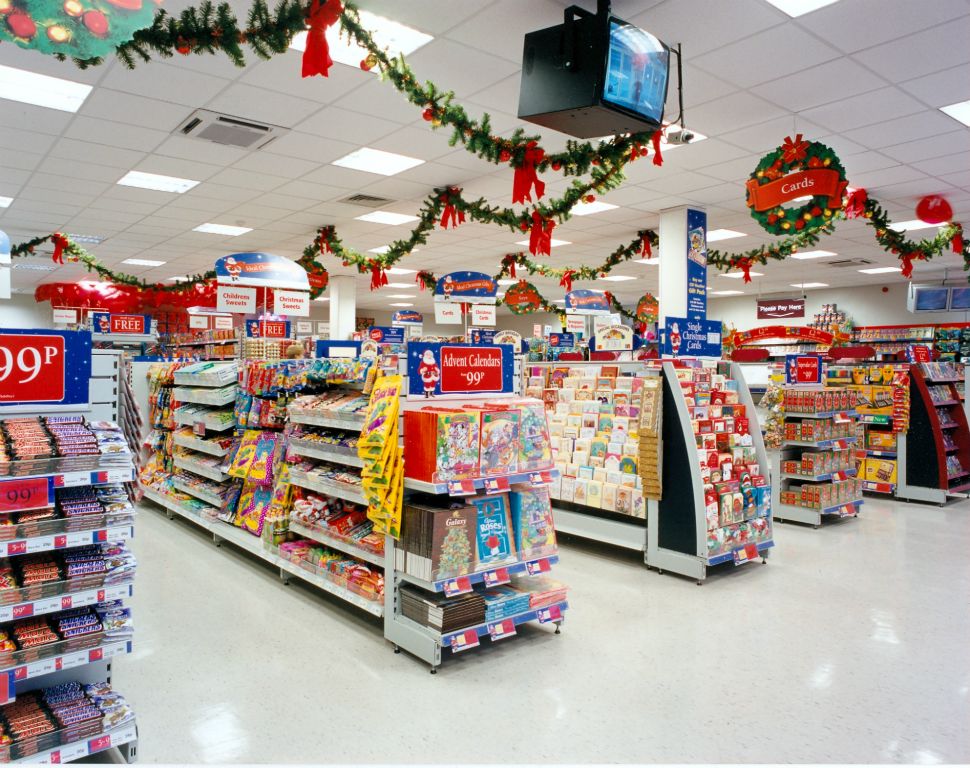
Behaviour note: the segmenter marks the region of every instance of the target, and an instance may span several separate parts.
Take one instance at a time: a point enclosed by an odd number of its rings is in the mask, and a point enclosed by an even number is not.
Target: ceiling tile
[[[668,0],[637,15],[628,16],[624,19],[641,27],[664,40],[668,45],[682,44],[686,57],[693,58],[696,52],[716,49],[771,27],[780,25],[787,17],[760,0],[733,0],[729,3],[700,0]]]
[[[525,33],[558,25],[563,23],[563,7],[550,0],[529,0],[527,18],[523,19],[521,0],[498,0],[489,5],[487,10],[448,30],[447,37],[451,40],[504,58],[515,63],[517,70],[522,58]],[[515,32],[510,34],[510,19],[521,19],[521,25]]]
[[[292,128],[319,108],[319,104],[290,95],[280,93],[267,89],[239,83],[232,85],[207,102],[206,108],[238,118]]]
[[[904,45],[893,41],[854,54],[854,58],[889,79],[899,82],[953,67],[970,61],[970,47],[966,43],[968,36],[968,23],[966,17],[954,23],[945,23],[931,29],[911,34],[907,32]],[[921,3],[916,6],[921,9],[926,5]],[[908,29],[903,25],[899,29]]]
[[[106,88],[96,88],[87,99],[78,114],[88,117],[102,118],[125,124],[142,126],[170,132],[191,114],[191,110],[183,105],[136,95]]]
[[[689,125],[709,137],[720,137],[725,133],[744,127],[764,122],[780,116],[784,113],[781,108],[746,92],[741,92],[713,100],[691,110],[689,117]]]
[[[841,58],[811,67],[791,75],[773,80],[752,88],[752,92],[793,112],[798,112],[836,100],[884,87],[888,84],[885,80],[864,67],[846,58]]]
[[[933,73],[933,74],[904,81],[899,87],[931,106],[937,108],[970,99],[970,64],[962,64],[951,68]]]
[[[442,88],[454,91],[459,98],[465,98],[519,71],[519,65],[508,61],[448,40],[437,39],[422,47],[409,57],[409,62],[419,79],[432,78]],[[415,117],[419,116],[420,110],[412,106],[416,110]],[[433,73],[443,73],[437,76]]]
[[[399,129],[401,124],[349,111],[338,107],[331,106],[322,108],[310,117],[294,127],[301,132],[329,139],[350,143],[359,146],[366,145]]]
[[[889,121],[924,110],[923,105],[895,87],[888,87],[830,103],[823,106],[803,111],[801,115],[811,121],[835,131],[846,131],[859,127]]]
[[[953,130],[957,124],[949,116],[934,110],[901,117],[897,119],[883,122],[874,130],[870,127],[848,131],[844,135],[851,140],[875,149],[896,145],[906,142],[947,133]]]
[[[169,136],[161,131],[78,115],[72,122],[64,135],[70,138],[133,150],[152,151]]]
[[[94,163],[119,170],[117,177],[121,176],[125,170],[132,168],[146,156],[145,152],[136,150],[129,150],[103,144],[61,137],[50,152],[51,157],[80,160],[89,163]]]
[[[229,85],[231,81],[191,70],[154,61],[150,63],[140,65],[133,71],[118,65],[111,68],[101,84],[105,87],[149,98],[197,108],[203,106]]]
[[[223,165],[230,165],[248,154],[247,150],[226,146],[203,140],[172,135],[168,137],[154,152],[159,155],[178,158],[195,162]]]
[[[885,154],[901,162],[906,163],[938,157],[949,154],[970,150],[970,131],[963,129],[887,147],[880,150]]]

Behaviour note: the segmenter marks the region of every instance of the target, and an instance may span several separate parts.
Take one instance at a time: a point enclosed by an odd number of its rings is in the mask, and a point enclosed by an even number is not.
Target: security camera
[[[682,129],[668,133],[666,139],[668,144],[675,145],[682,145],[690,143],[696,136],[690,131],[686,129]]]

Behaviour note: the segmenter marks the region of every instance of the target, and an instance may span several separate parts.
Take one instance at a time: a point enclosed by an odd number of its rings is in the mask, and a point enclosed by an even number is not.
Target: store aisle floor
[[[699,587],[689,580],[648,571],[634,558],[567,541],[554,576],[570,584],[570,609],[560,637],[547,628],[527,627],[520,636],[448,661],[435,677],[414,657],[393,654],[376,622],[304,584],[282,585],[273,569],[227,546],[217,549],[202,531],[145,503],[137,521],[136,644],[134,655],[115,667],[114,685],[134,703],[139,718],[141,762],[831,762],[970,762],[970,560],[970,500],[941,508],[869,499],[861,517],[818,529],[779,525],[770,564],[730,569]]]

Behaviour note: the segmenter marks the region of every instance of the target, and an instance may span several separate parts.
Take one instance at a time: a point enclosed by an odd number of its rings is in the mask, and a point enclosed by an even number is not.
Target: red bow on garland
[[[652,249],[649,237],[646,233],[641,235],[641,246],[640,253],[641,257],[646,258],[652,257]]]
[[[661,151],[661,144],[662,132],[658,130],[653,133],[651,140],[654,151],[653,164],[657,166],[662,166],[663,162]]]
[[[736,263],[736,266],[742,270],[743,274],[743,283],[750,283],[751,281],[750,271],[754,263],[753,259],[749,257],[739,259]]]
[[[322,253],[331,254],[333,253],[330,243],[330,238],[333,234],[333,227],[326,227],[320,231],[316,243],[317,246]]]
[[[964,246],[964,242],[962,234],[962,226],[957,225],[957,230],[953,236],[951,243],[953,251],[958,254],[962,254]]]
[[[419,290],[423,291],[426,287],[426,283],[430,280],[430,274],[422,270],[417,273],[415,279],[419,286]]]
[[[63,251],[69,245],[67,238],[60,233],[53,233],[51,239],[54,245],[54,250],[52,256],[53,262],[57,264],[64,264]]]
[[[924,253],[920,251],[912,251],[901,255],[900,258],[902,262],[902,276],[909,278],[912,276],[913,270],[913,260],[925,260],[926,257]]]
[[[503,257],[503,265],[511,278],[516,278],[516,255],[511,253]]]
[[[551,219],[544,218],[538,211],[533,211],[532,216],[533,222],[531,227],[529,244],[530,252],[534,255],[551,255],[551,238],[552,232],[555,226],[555,222]]]
[[[567,293],[572,290],[572,283],[573,277],[575,273],[572,269],[567,269],[562,276],[560,282],[560,286],[564,288]]]
[[[451,200],[451,195],[459,192],[458,188],[450,188],[443,193],[440,198],[445,204],[440,222],[440,226],[444,229],[448,229],[450,227],[455,228],[460,224],[465,223],[466,218],[464,211],[459,211]]]
[[[309,25],[302,62],[302,78],[319,74],[327,77],[333,62],[329,53],[329,47],[325,30],[337,22],[343,10],[341,0],[311,0],[307,14],[307,18]]]
[[[373,291],[387,285],[388,281],[386,273],[383,267],[379,264],[375,262],[370,262],[371,278],[370,289]]]
[[[536,201],[544,195],[544,182],[538,179],[535,165],[543,160],[545,156],[544,150],[538,146],[536,141],[528,141],[521,165],[515,167],[513,181],[513,193],[512,197],[513,203],[523,203],[527,200],[532,202],[531,191],[534,185],[536,194]]]
[[[790,137],[785,138],[781,148],[783,159],[786,163],[791,163],[805,159],[809,146],[809,142],[803,140],[803,135],[799,133],[795,136],[794,140]]]
[[[862,188],[858,188],[849,192],[844,208],[845,214],[847,219],[857,218],[863,216],[865,212],[865,207],[868,199],[866,190]]]

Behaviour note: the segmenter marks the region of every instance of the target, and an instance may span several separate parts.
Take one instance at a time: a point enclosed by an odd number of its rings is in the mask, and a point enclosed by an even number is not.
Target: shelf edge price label
[[[493,641],[504,639],[516,635],[515,625],[513,619],[505,619],[501,621],[490,623],[487,626],[490,638]]]
[[[472,586],[469,578],[465,576],[446,581],[444,585],[444,592],[446,596],[451,597],[466,593],[472,591]]]
[[[47,477],[40,478],[31,478],[7,480],[0,482],[0,513],[31,510],[52,506],[53,502]]]
[[[497,477],[495,478],[486,478],[484,481],[484,487],[486,494],[495,494],[504,492],[509,490],[509,482],[507,477]]]
[[[758,549],[756,544],[747,544],[733,551],[733,561],[735,565],[739,565],[748,562],[752,561],[758,558]]]
[[[469,480],[453,480],[448,482],[448,491],[449,495],[472,495],[476,493],[473,481]]]
[[[49,759],[51,764],[61,764],[61,755],[60,750],[55,750],[49,754]]]
[[[552,482],[552,474],[546,470],[541,472],[535,472],[530,475],[530,482],[534,487],[538,487],[546,485]]]
[[[99,661],[104,658],[104,653],[102,648],[97,648],[89,650],[88,659],[90,662]]]
[[[105,750],[111,747],[111,734],[105,734],[90,740],[89,739],[88,746],[89,754]]]
[[[13,618],[18,619],[32,616],[34,613],[34,603],[24,603],[22,604],[14,605],[12,611]]]
[[[477,632],[473,629],[470,629],[450,637],[449,641],[449,645],[452,651],[456,653],[462,651],[478,647],[480,643]]]
[[[526,568],[529,575],[532,576],[547,572],[550,570],[551,566],[547,558],[534,561],[530,561],[526,563]]]
[[[562,616],[560,605],[554,605],[547,608],[543,608],[537,611],[537,618],[540,623],[547,623],[551,621],[556,621],[561,620]]]
[[[7,543],[7,556],[25,554],[27,551],[27,542],[24,540],[20,540]]]
[[[509,573],[507,568],[500,568],[493,571],[486,572],[484,575],[484,582],[487,587],[491,587],[509,583],[510,579]]]

